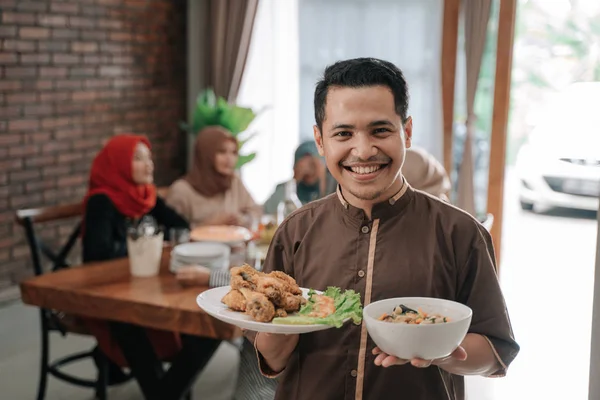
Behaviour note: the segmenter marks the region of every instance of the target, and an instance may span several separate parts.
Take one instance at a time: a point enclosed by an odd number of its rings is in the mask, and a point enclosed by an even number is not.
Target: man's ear
[[[408,148],[407,149],[411,147],[412,139],[412,117],[409,116],[404,124],[403,128],[405,135],[405,148]]]
[[[314,139],[320,156],[324,157],[323,142],[323,137],[321,132],[317,125],[314,125],[313,128]]]

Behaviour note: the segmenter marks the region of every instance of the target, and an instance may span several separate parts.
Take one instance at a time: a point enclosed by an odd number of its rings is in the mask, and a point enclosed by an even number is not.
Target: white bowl
[[[458,347],[465,337],[470,326],[472,315],[472,309],[462,304],[444,299],[413,297],[393,298],[374,302],[365,307],[363,311],[363,318],[368,332],[375,343],[383,352],[404,359],[420,358],[427,360],[431,360],[445,357],[449,355]],[[415,310],[419,308],[424,312],[436,314],[450,318],[450,322],[435,324],[411,324],[386,322],[377,320],[384,313],[392,314],[394,308],[401,304]]]

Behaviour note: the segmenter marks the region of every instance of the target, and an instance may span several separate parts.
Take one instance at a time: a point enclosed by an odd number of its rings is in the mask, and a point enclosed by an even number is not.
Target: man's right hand
[[[299,340],[299,335],[295,334],[289,335],[275,334],[259,332],[256,337],[255,342],[256,349],[261,353],[271,370],[277,373],[282,371],[286,365]]]

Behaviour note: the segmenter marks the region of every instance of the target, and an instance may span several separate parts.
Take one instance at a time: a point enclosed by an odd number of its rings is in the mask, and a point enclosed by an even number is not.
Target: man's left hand
[[[394,356],[391,356],[383,352],[377,346],[373,350],[373,354],[377,356],[374,362],[376,366],[381,366],[385,368],[395,365],[403,365],[409,363],[413,366],[419,368],[426,368],[432,365],[437,365],[443,368],[444,365],[455,361],[464,361],[468,358],[465,349],[460,345],[453,353],[446,357],[434,360],[425,360],[417,358],[410,360],[401,359]]]

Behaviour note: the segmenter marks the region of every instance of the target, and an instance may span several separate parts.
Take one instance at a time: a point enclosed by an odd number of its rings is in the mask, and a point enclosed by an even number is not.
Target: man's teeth
[[[350,167],[350,168],[354,173],[361,174],[369,174],[381,169],[382,165],[373,165],[371,166],[366,166]]]

